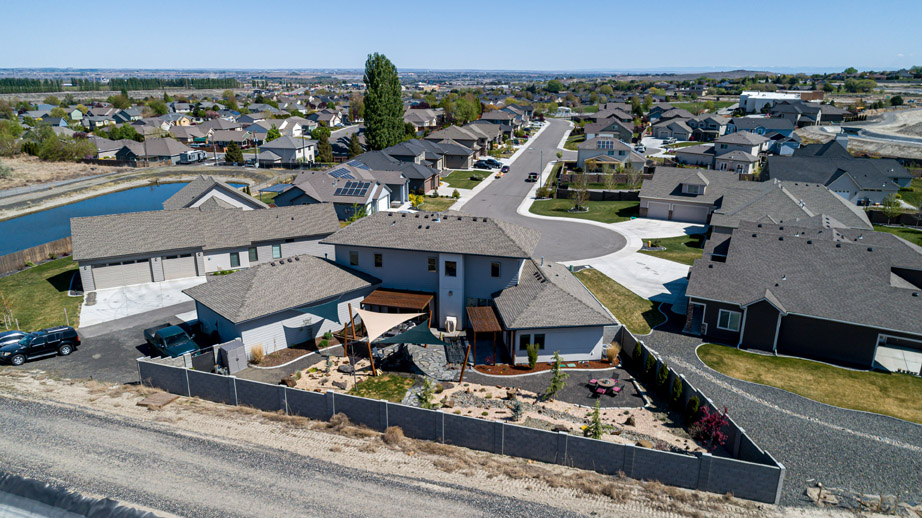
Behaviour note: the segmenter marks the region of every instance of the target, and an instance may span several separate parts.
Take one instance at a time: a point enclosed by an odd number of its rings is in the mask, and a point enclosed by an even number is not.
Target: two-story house
[[[586,168],[586,162],[591,160],[599,164],[609,164],[617,166],[628,166],[639,170],[643,169],[645,158],[619,139],[614,137],[596,137],[579,144],[577,148],[577,167]]]

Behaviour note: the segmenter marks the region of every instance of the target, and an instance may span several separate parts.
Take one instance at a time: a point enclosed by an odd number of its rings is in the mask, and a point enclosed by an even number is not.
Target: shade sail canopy
[[[439,345],[446,346],[450,344],[440,339],[433,334],[429,327],[429,320],[422,323],[399,335],[376,342],[376,344],[399,344],[406,343],[422,345]]]
[[[355,310],[364,324],[368,337],[370,343],[391,329],[404,322],[425,314],[423,313],[383,313],[360,309]]]
[[[295,311],[312,315],[340,324],[341,324],[338,309],[339,300],[334,300],[320,305],[308,307],[295,308]]]

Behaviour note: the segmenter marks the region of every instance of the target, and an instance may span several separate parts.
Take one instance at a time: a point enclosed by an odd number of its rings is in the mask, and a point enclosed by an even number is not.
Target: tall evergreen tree
[[[230,163],[244,164],[244,159],[243,154],[241,149],[235,142],[231,142],[225,149],[225,162]]]
[[[329,141],[329,137],[327,133],[325,133],[320,135],[320,138],[318,144],[318,161],[322,163],[329,163],[333,162],[333,158],[332,147]]]
[[[365,67],[364,80],[366,87],[366,92],[364,100],[365,113],[366,141],[371,149],[379,150],[401,142],[404,132],[403,107],[400,84],[396,67],[383,55],[375,53],[368,56]]]
[[[360,142],[357,134],[353,134],[350,140],[349,158],[353,158],[363,153],[364,152]]]

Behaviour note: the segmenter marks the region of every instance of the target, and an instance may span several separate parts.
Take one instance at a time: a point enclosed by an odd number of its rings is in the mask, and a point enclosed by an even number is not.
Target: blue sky
[[[841,69],[846,67],[894,69],[922,63],[922,39],[918,30],[922,4],[919,0],[755,1],[696,0],[647,2],[611,0],[532,1],[346,0],[317,2],[268,0],[215,2],[195,0],[122,1],[3,0],[0,68],[25,67],[124,68],[361,68],[368,52],[384,52],[399,68],[444,69],[585,70],[623,70],[695,68],[725,69]]]

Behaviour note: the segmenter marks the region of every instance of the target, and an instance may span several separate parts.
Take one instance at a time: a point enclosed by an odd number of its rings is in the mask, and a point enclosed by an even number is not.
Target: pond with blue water
[[[107,194],[3,221],[0,221],[0,256],[70,236],[70,218],[78,217],[106,215],[157,210],[161,210],[163,202],[184,187],[188,183],[166,183],[133,188]],[[230,184],[237,188],[244,184]]]

